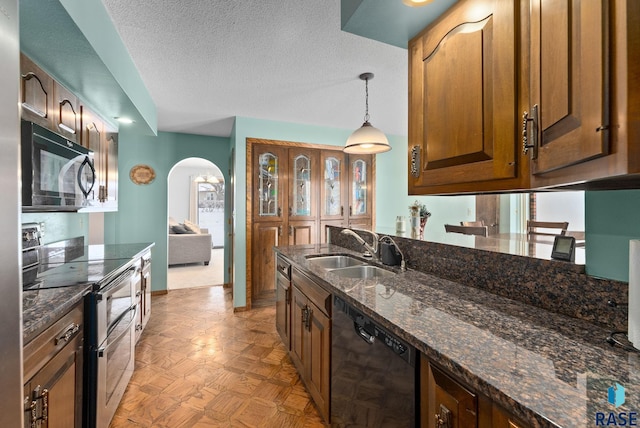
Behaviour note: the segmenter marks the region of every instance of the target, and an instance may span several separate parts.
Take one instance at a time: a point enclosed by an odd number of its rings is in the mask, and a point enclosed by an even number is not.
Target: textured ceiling
[[[341,31],[340,0],[267,0],[263,1],[155,0],[138,1],[122,0],[102,0],[157,107],[158,130],[220,136],[229,136],[235,116],[353,129],[361,125],[364,114],[364,82],[357,77],[364,72],[373,72],[376,77],[369,82],[369,109],[372,124],[388,134],[407,135],[407,50]]]

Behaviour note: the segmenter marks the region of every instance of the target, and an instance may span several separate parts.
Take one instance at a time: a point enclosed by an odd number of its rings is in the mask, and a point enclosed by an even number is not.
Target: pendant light
[[[344,152],[348,153],[363,154],[373,154],[385,152],[391,150],[388,140],[384,133],[371,125],[369,121],[368,104],[368,81],[374,77],[373,73],[364,73],[359,76],[361,80],[365,80],[366,107],[363,126],[353,132],[348,139],[345,145]]]

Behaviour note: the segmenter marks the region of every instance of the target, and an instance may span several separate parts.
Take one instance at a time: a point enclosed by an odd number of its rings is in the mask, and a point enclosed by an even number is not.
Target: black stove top
[[[61,247],[56,249],[56,245],[43,247],[43,256],[39,264],[23,269],[23,290],[34,290],[48,288],[55,288],[80,285],[93,285],[95,289],[99,289],[101,285],[120,273],[125,266],[130,263],[133,257],[149,245],[147,244],[118,244],[116,245],[96,245],[73,247]]]

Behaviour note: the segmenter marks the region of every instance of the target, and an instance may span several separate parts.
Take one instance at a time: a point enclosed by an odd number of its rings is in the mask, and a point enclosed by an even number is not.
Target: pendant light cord
[[[369,78],[365,79],[365,104],[366,107],[364,119],[365,122],[368,122],[370,117],[368,111],[368,96],[369,98],[368,89],[368,82]]]

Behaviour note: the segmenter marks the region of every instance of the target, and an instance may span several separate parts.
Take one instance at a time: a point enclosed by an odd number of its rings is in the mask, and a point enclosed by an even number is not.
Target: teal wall
[[[619,280],[627,282],[629,269],[629,239],[640,239],[640,190],[619,190],[617,191],[597,191],[585,192],[586,257],[586,273],[593,276]],[[640,263],[639,259],[636,263]]]
[[[105,243],[121,243],[154,242],[152,272],[152,291],[167,290],[168,194],[168,176],[172,167],[181,160],[191,157],[197,157],[209,160],[219,166],[228,184],[229,156],[229,139],[225,138],[173,133],[159,132],[157,137],[145,135],[134,127],[121,126],[119,136],[119,162],[118,169],[119,177],[118,212],[105,213]],[[129,178],[129,169],[138,164],[147,164],[155,170],[156,179],[148,185],[136,185]],[[225,254],[225,267],[228,265],[228,254]],[[225,269],[225,282],[228,282],[227,268]]]

